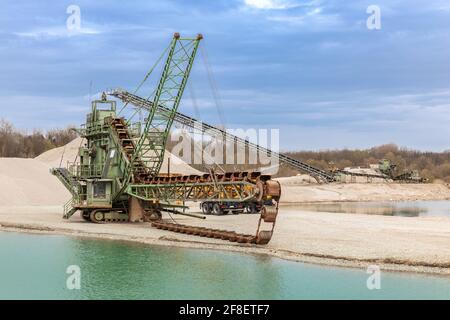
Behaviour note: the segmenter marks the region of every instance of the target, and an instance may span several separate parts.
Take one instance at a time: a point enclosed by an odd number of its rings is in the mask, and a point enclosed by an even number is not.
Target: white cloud
[[[293,8],[299,6],[299,4],[291,2],[292,1],[282,0],[244,0],[246,6],[252,8],[265,10],[280,9],[286,9]]]
[[[308,10],[301,14],[291,15],[275,15],[267,17],[268,20],[276,22],[285,24],[296,27],[302,27],[303,29],[312,31],[317,30],[322,30],[337,29],[342,27],[344,23],[341,17],[337,14],[331,14],[323,13],[322,8],[317,7],[312,9]]]
[[[37,39],[60,38],[64,38],[83,35],[92,35],[126,31],[127,32],[148,31],[148,35],[146,35],[146,39],[152,38],[153,39],[157,39],[167,37],[167,35],[175,32],[175,30],[171,28],[151,28],[145,25],[133,24],[98,24],[90,22],[83,22],[81,28],[77,29],[69,30],[65,24],[56,26],[52,26],[33,29],[29,31],[19,32],[14,32],[15,35],[21,37],[25,37]]]
[[[69,30],[65,27],[51,27],[47,28],[39,28],[24,32],[15,32],[14,34],[20,37],[24,37],[37,39],[58,38],[62,38],[69,37],[86,34],[98,34],[103,33],[99,29],[95,28],[83,27],[79,29]]]

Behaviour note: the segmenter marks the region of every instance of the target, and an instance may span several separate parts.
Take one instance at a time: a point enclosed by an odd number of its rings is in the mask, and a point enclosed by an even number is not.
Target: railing
[[[72,205],[75,206],[83,206],[88,204],[87,199],[87,195],[85,194],[77,194],[77,195],[73,197]]]
[[[91,123],[80,130],[84,130],[84,132],[86,136],[90,135],[103,134],[108,134],[108,132],[109,126],[105,125],[101,122],[100,121],[96,121],[96,122]]]
[[[70,173],[73,177],[79,178],[83,178],[100,177],[102,176],[104,166],[102,165],[83,165],[71,163],[68,164],[68,169]]]
[[[78,182],[74,181],[72,176],[70,176],[70,171],[69,173],[68,169],[62,168],[53,168],[49,171],[57,177],[60,181],[68,190],[72,195],[76,195],[77,193]]]
[[[74,213],[74,206],[73,208],[74,200],[76,198],[72,198],[67,202],[66,202],[63,208],[63,216],[66,220],[67,219]]]
[[[83,194],[78,194],[71,199],[68,203],[66,203],[64,211],[65,209],[66,211],[66,205],[68,206],[75,207],[94,206],[99,205],[103,206],[107,206],[111,204],[112,196],[111,194],[107,194],[106,193],[104,197],[94,197],[93,195],[89,195],[85,193],[81,193]]]

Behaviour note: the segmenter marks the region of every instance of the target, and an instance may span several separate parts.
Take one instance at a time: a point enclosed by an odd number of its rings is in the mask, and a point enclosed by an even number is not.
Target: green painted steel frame
[[[154,98],[153,105],[162,105],[166,108],[166,112],[156,107],[151,109],[147,118],[143,132],[138,142],[125,178],[126,183],[132,177],[133,167],[136,162],[144,163],[150,176],[154,176],[158,175],[164,159],[164,155],[167,139],[179,105],[195,58],[199,43],[202,38],[200,35],[196,38],[180,38],[177,33],[172,40],[161,78]]]
[[[176,201],[216,201],[241,202],[252,199],[256,196],[258,191],[254,184],[246,181],[229,181],[225,182],[196,182],[153,184],[130,184],[125,191],[130,195],[146,201],[157,201],[169,204]]]

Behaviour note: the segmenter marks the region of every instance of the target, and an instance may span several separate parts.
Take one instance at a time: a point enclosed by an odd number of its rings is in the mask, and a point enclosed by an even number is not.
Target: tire
[[[249,214],[253,214],[258,213],[258,211],[256,207],[256,203],[248,203],[246,208],[246,212]]]
[[[203,202],[201,207],[202,211],[202,213],[206,215],[211,214],[211,209],[212,209],[210,204],[207,202]]]
[[[214,203],[212,207],[213,214],[216,215],[223,215],[224,213],[224,212],[218,203]]]
[[[95,210],[90,213],[90,218],[91,222],[97,223],[101,223],[103,220],[104,216],[103,212],[102,212],[98,210]]]

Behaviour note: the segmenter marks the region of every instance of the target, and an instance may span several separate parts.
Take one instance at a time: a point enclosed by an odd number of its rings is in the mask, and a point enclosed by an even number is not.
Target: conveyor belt
[[[329,183],[335,180],[333,174],[324,170],[319,169],[300,161],[279,153],[275,152],[229,133],[223,130],[208,124],[199,121],[193,118],[178,112],[176,112],[174,120],[177,122],[190,128],[199,129],[203,132],[207,131],[214,134],[222,135],[224,139],[232,142],[242,144],[249,148],[259,152],[263,152],[268,156],[276,156],[281,163],[287,164],[296,169],[311,175],[319,182]],[[152,108],[153,104],[152,102],[122,89],[116,89],[108,93],[108,94],[117,98],[126,103],[130,103],[138,107],[144,108],[148,110]],[[162,112],[170,112],[160,105],[159,108]],[[201,128],[197,127],[201,124]]]

